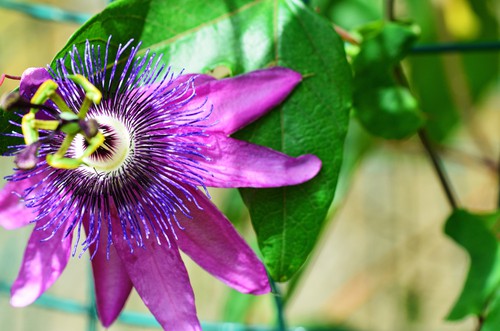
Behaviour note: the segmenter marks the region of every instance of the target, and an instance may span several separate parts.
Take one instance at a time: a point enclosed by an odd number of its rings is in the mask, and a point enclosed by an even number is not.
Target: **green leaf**
[[[6,134],[10,134],[13,132],[19,132],[21,131],[19,127],[10,123],[12,122],[21,123],[21,116],[17,115],[14,111],[6,111],[0,108],[0,156],[8,152],[10,146],[18,145],[23,143],[23,139],[10,136],[6,136]]]
[[[500,328],[500,287],[496,291],[494,299],[492,299],[491,303],[488,308],[487,315],[484,320],[483,327],[482,325],[481,331],[498,331]]]
[[[372,75],[377,76],[385,74],[401,61],[408,53],[418,38],[420,33],[419,27],[415,25],[389,22],[380,21],[376,21],[367,24],[357,30],[363,39],[362,40],[360,52],[353,60],[353,67],[356,73]]]
[[[274,279],[283,281],[289,279],[305,261],[315,244],[334,194],[342,158],[343,144],[347,128],[349,110],[351,106],[351,72],[346,60],[342,43],[329,23],[310,10],[300,0],[239,0],[233,1],[215,0],[211,1],[191,0],[172,1],[156,0],[135,1],[124,0],[111,3],[107,9],[93,18],[74,34],[56,58],[66,55],[73,45],[82,52],[87,38],[94,44],[105,45],[109,35],[113,35],[110,50],[111,55],[123,43],[132,38],[142,41],[142,55],[146,48],[163,55],[163,60],[177,70],[184,68],[186,72],[207,72],[220,65],[227,66],[233,75],[272,65],[279,65],[298,70],[304,77],[303,81],[283,105],[235,136],[268,146],[293,156],[309,153],[318,155],[323,163],[322,171],[314,180],[299,186],[265,190],[241,190],[245,203],[249,208],[265,263]]]
[[[69,40],[67,44],[54,58],[64,57],[73,46],[82,51],[87,39],[92,43],[104,46],[111,34],[111,52],[117,49],[119,43],[125,43],[132,38],[142,42],[142,55],[147,48],[158,54],[163,54],[163,61],[177,71],[184,69],[188,72],[207,72],[220,65],[225,65],[235,74],[257,69],[270,64],[273,60],[273,17],[269,14],[273,9],[273,1],[237,0],[229,2],[221,0],[210,1],[190,0],[171,1],[157,0],[123,0],[113,2],[102,12],[92,18],[77,31]]]
[[[372,134],[387,139],[403,139],[415,134],[424,123],[424,117],[415,98],[406,87],[400,86],[394,77],[394,69],[406,55],[418,37],[419,31],[417,26],[377,21],[368,24],[357,30],[363,39],[358,52],[353,59],[352,64],[355,73],[354,86],[354,106],[359,122]]]
[[[403,139],[415,133],[424,123],[424,116],[420,111],[416,100],[406,88],[394,85],[393,86],[381,87],[375,89],[371,89],[359,95],[355,102],[356,110],[356,114],[359,120],[363,125],[371,134],[387,139]]]
[[[466,250],[470,257],[470,267],[464,287],[459,297],[447,318],[450,320],[457,320],[465,317],[469,315],[484,316],[489,303],[500,286],[500,245],[492,229],[493,225],[497,222],[500,216],[500,212],[484,215],[473,214],[461,209],[454,211],[447,221],[445,227],[445,233]]]

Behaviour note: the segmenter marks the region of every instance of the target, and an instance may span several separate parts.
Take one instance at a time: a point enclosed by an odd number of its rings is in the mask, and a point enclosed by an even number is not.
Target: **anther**
[[[13,93],[8,93],[3,95],[0,100],[0,109],[7,111],[15,107],[21,102],[22,102],[22,99],[19,93],[20,92],[11,92]]]
[[[7,111],[16,110],[24,110],[23,113],[26,113],[30,108],[37,109],[41,109],[45,111],[53,116],[57,116],[57,111],[51,107],[41,104],[33,104],[27,99],[21,96],[19,92],[15,91],[16,92],[7,93],[3,95],[0,99],[0,110]]]
[[[14,162],[19,169],[26,170],[32,169],[36,166],[38,159],[38,149],[42,143],[39,141],[37,141],[28,145],[22,150],[16,154]]]
[[[99,130],[99,126],[98,122],[94,119],[83,119],[79,120],[79,125],[84,134],[84,136],[88,139],[95,137],[98,134]]]
[[[18,159],[21,169],[30,169],[36,165],[38,148],[40,145],[39,130],[65,133],[65,137],[56,153],[52,155],[50,154],[46,156],[47,163],[52,167],[64,169],[74,169],[85,163],[83,161],[104,144],[105,139],[103,134],[99,132],[99,125],[96,120],[86,118],[87,113],[92,105],[100,102],[102,97],[101,92],[82,75],[72,75],[67,78],[81,86],[86,93],[79,111],[75,113],[68,105],[58,91],[58,85],[55,81],[48,79],[42,83],[30,101],[23,100],[21,96],[15,94],[6,98],[4,103],[7,109],[16,106],[31,109],[22,117],[21,126],[27,147],[19,153]],[[77,158],[70,158],[65,155],[77,135],[82,135],[88,143],[88,148]],[[50,120],[37,119],[36,114],[39,109],[45,109],[44,103],[50,99],[58,107],[60,112],[54,110],[50,112],[54,119]]]

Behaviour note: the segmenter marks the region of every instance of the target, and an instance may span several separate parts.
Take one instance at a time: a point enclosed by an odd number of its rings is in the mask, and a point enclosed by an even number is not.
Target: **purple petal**
[[[31,99],[41,84],[45,81],[52,78],[46,68],[34,67],[36,68],[29,68],[24,71],[21,77],[20,86],[20,94],[26,98]]]
[[[67,227],[58,230],[52,238],[46,241],[42,241],[51,235],[50,231],[33,230],[27,245],[20,271],[17,278],[14,282],[11,289],[11,304],[16,307],[23,307],[32,303],[52,285],[59,277],[65,268],[70,257],[72,234],[65,238],[63,237]]]
[[[19,228],[29,224],[36,216],[32,209],[27,208],[22,197],[25,195],[25,190],[41,180],[41,176],[34,176],[23,180],[12,182],[7,182],[3,189],[0,192],[0,225],[9,230]]]
[[[211,145],[203,154],[210,159],[206,161],[200,161],[200,167],[206,169],[207,173],[199,172],[204,178],[204,185],[214,187],[257,187],[261,188],[272,187],[277,187],[300,184],[309,180],[315,176],[321,168],[321,160],[315,156],[308,154],[294,158],[269,148],[234,139],[221,134],[212,134],[208,137],[203,137],[203,143]]]
[[[206,78],[208,76],[201,76],[195,80],[196,92],[196,98],[186,106],[192,108],[197,102],[200,103],[207,101],[207,105],[213,105],[213,112],[210,117],[210,122],[214,124],[208,129],[211,131],[222,132],[228,135],[256,120],[267,112],[281,103],[301,80],[301,75],[293,70],[280,67],[274,67],[272,68],[254,71],[240,76],[218,80]]]
[[[107,234],[108,232],[106,222],[102,222],[101,235],[98,247],[91,246],[89,249],[92,257],[92,269],[94,278],[97,312],[102,325],[107,328],[116,320],[123,308],[128,298],[132,288],[132,283],[122,262],[112,244],[109,248],[109,260],[107,256]],[[88,220],[86,220],[86,229],[88,234]]]
[[[128,244],[116,230],[113,239],[116,249],[135,288],[145,304],[165,330],[184,330],[188,331],[202,330],[197,318],[193,292],[189,280],[188,275],[175,242],[171,240],[172,247],[160,246],[153,238],[145,239],[144,248],[135,248],[132,254]],[[116,219],[113,225],[117,230],[121,228],[120,222]]]
[[[179,247],[198,264],[213,275],[228,285],[243,293],[264,294],[270,291],[267,274],[264,266],[252,250],[240,236],[225,216],[200,192],[191,191],[202,211],[192,201],[189,207],[192,219],[180,216],[179,217],[185,229],[177,233]]]

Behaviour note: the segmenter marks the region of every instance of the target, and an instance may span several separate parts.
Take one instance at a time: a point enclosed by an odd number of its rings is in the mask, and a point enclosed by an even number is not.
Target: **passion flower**
[[[35,228],[28,242],[20,272],[12,287],[11,303],[15,306],[29,305],[57,280],[78,245],[91,253],[99,319],[105,327],[113,323],[122,309],[133,286],[162,326],[170,330],[200,330],[191,286],[178,249],[182,250],[207,271],[230,286],[244,293],[263,294],[270,290],[264,266],[222,213],[210,202],[206,187],[275,187],[303,183],[316,175],[322,165],[314,155],[291,157],[265,147],[234,139],[230,135],[280,104],[301,80],[301,75],[289,69],[277,67],[256,71],[240,76],[218,80],[206,75],[174,75],[162,62],[160,57],[145,50],[144,56],[138,55],[139,45],[132,47],[132,41],[119,46],[114,59],[110,61],[110,40],[104,50],[87,42],[83,55],[74,47],[69,54],[69,68],[61,58],[55,69],[35,68],[26,70],[21,78],[19,96],[8,106],[26,109],[22,127],[25,144],[14,147],[18,168],[0,193],[0,224],[9,230],[35,222]]]

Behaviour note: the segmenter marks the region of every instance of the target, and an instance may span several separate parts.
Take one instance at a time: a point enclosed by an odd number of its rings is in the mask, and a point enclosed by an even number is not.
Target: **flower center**
[[[89,171],[110,172],[119,169],[124,163],[132,147],[132,143],[129,132],[125,125],[120,121],[113,117],[103,115],[93,117],[99,124],[99,128],[105,139],[103,144],[93,153],[89,156],[83,158],[84,165]],[[81,157],[89,146],[88,141],[81,135],[75,137],[73,148],[74,147],[75,158]]]
[[[105,138],[98,128],[99,124],[96,120],[87,118],[87,113],[92,105],[97,105],[101,102],[102,96],[101,92],[81,74],[76,74],[65,77],[84,90],[85,96],[77,112],[72,109],[58,92],[59,84],[49,78],[43,82],[29,101],[25,99],[18,93],[11,94],[9,98],[1,104],[7,108],[13,107],[28,108],[29,112],[22,117],[21,126],[26,146],[16,154],[15,162],[20,169],[29,170],[36,166],[38,158],[38,150],[43,143],[50,140],[56,131],[65,135],[58,150],[53,154],[46,155],[47,164],[55,168],[64,169],[76,169],[99,148],[104,144]],[[73,144],[74,139],[79,135],[83,136],[87,142],[87,146],[77,159],[66,157],[66,153]],[[36,116],[39,109],[43,109],[53,116],[52,120],[41,119]],[[44,104],[50,99],[59,109],[59,113],[56,109]],[[40,137],[39,130],[51,132],[44,137]]]

